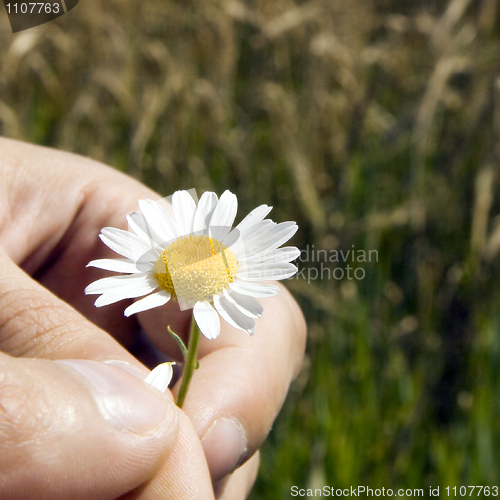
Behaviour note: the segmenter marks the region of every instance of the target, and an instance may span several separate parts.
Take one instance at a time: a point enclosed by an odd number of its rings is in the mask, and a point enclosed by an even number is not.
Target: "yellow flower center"
[[[160,288],[169,292],[174,300],[180,300],[190,302],[194,302],[207,300],[211,301],[214,295],[221,293],[235,278],[238,268],[238,263],[232,252],[223,244],[209,236],[188,235],[176,240],[163,251],[155,265],[154,272]]]

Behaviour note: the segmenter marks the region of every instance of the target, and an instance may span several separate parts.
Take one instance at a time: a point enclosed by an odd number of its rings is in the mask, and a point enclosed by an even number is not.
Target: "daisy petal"
[[[158,203],[149,199],[147,199],[138,201],[140,208],[149,227],[159,238],[161,242],[168,242],[176,239],[179,235],[179,230],[176,223],[174,221],[164,208]]]
[[[139,259],[146,252],[151,249],[150,245],[132,233],[115,228],[103,228],[99,237],[108,247],[117,253],[125,257],[135,261]]]
[[[93,267],[101,269],[115,272],[130,273],[137,273],[138,271],[137,267],[135,262],[129,259],[97,259],[99,260],[94,260],[88,263],[86,267]]]
[[[248,231],[243,235],[238,228],[234,228],[222,241],[224,245],[231,249],[231,250],[239,260],[256,254],[255,247],[260,251],[259,239],[271,228],[275,227],[278,225],[270,220],[264,220],[253,225],[251,232]]]
[[[237,309],[235,305],[230,302],[226,297],[219,295],[214,297],[214,305],[220,316],[232,326],[236,328],[244,331],[251,335],[255,332],[255,322],[250,318]]]
[[[261,205],[250,212],[236,227],[242,233],[246,231],[257,223],[262,221],[268,214],[273,208],[266,205]]]
[[[209,226],[211,218],[217,204],[218,200],[216,193],[206,191],[201,197],[198,203],[194,217],[193,226],[193,232],[197,233],[205,231]]]
[[[143,241],[149,241],[151,246],[155,246],[163,241],[152,231],[148,225],[144,216],[141,212],[134,212],[133,214],[125,216],[129,226],[129,228]]]
[[[211,340],[217,338],[220,332],[220,324],[219,315],[208,301],[200,301],[195,304],[193,311],[194,319],[205,337]]]
[[[280,291],[278,287],[274,285],[266,285],[258,283],[246,282],[238,279],[233,282],[229,284],[229,287],[236,292],[254,297],[260,298],[264,298],[278,295]]]
[[[288,263],[266,263],[262,264],[254,265],[244,270],[240,270],[235,276],[245,281],[256,281],[279,280],[287,279],[292,276],[297,272],[297,268],[295,265]]]
[[[259,318],[262,316],[263,308],[261,304],[257,300],[252,297],[235,292],[228,292],[224,289],[224,295],[242,312],[247,316],[254,318]]]
[[[169,301],[171,296],[168,292],[162,290],[160,291],[149,295],[144,298],[137,301],[133,304],[125,309],[124,315],[128,317],[136,313],[151,309],[165,305]]]
[[[167,362],[159,365],[154,368],[143,381],[163,393],[168,387],[173,375],[172,365],[176,363],[171,362]]]
[[[196,205],[190,194],[186,191],[175,191],[172,197],[172,204],[176,223],[179,229],[181,235],[185,235],[191,233],[193,229],[193,222],[196,209]]]
[[[95,306],[99,307],[117,302],[124,299],[134,298],[149,294],[157,288],[157,283],[147,275],[143,274],[130,275],[104,278],[90,284],[85,290],[85,294],[102,294],[95,302]]]
[[[290,262],[296,259],[300,256],[300,250],[295,247],[285,247],[267,252],[263,252],[255,256],[252,256],[247,259],[243,261],[243,266],[246,264],[250,265],[252,263],[263,263],[284,262],[282,263]]]
[[[251,244],[247,245],[251,248],[245,252],[249,257],[258,255],[263,252],[268,252],[277,248],[287,241],[294,235],[298,228],[298,226],[293,222],[283,222],[267,229],[259,238],[254,240]]]
[[[210,221],[210,236],[220,241],[222,241],[230,232],[237,210],[237,199],[235,195],[227,190],[221,196]]]
[[[143,287],[152,284],[153,280],[145,273],[107,277],[98,280],[88,285],[85,290],[85,294],[96,294],[107,293],[114,290],[135,287]]]

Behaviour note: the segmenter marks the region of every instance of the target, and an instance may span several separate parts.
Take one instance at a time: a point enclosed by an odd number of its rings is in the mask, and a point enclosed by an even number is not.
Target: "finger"
[[[174,450],[179,428],[178,411],[171,401],[155,389],[136,378],[117,368],[93,361],[71,360],[56,362],[44,360],[15,359],[0,353],[0,499],[35,499],[39,500],[66,499],[114,498],[150,479]]]
[[[174,450],[159,472],[155,475],[154,479],[146,483],[139,488],[125,495],[119,500],[154,500],[165,498],[176,500],[209,500],[214,498],[210,475],[200,442],[187,416],[179,409],[180,434]]]
[[[260,459],[259,458],[259,451],[243,465],[239,468],[235,470],[232,474],[215,485],[214,488],[217,500],[243,500],[247,498],[254,484],[257,477]]]
[[[140,369],[145,369],[114,340],[107,334],[85,319],[70,306],[53,295],[33,280],[14,264],[0,246],[0,266],[2,270],[0,277],[0,350],[13,356],[38,357],[53,359],[76,358],[84,358],[97,360],[120,359],[135,365]]]
[[[201,439],[214,484],[232,471],[255,452],[267,435],[283,403],[291,381],[298,372],[305,347],[305,325],[302,315],[295,302],[285,288],[281,287],[281,295],[261,300],[265,311],[261,319],[256,320],[256,333],[252,338],[221,320],[221,333],[215,341],[201,337],[199,353],[200,367],[196,371],[183,409],[191,419]],[[160,344],[164,341],[164,331],[156,326],[168,322],[167,311],[159,309],[142,313],[139,318],[148,335]]]
[[[0,185],[0,198],[8,204],[0,214],[0,244],[11,259],[48,288],[102,328],[110,332],[123,343],[133,340],[136,321],[125,319],[121,306],[111,306],[102,311],[94,307],[92,297],[86,297],[83,290],[94,279],[102,277],[102,272],[84,268],[90,260],[113,255],[111,251],[104,246],[97,237],[101,228],[105,226],[119,226],[125,223],[125,215],[137,209],[137,199],[144,197],[156,197],[155,193],[129,176],[84,157],[7,139],[0,137],[0,168],[2,173]]]
[[[139,377],[147,375],[148,370],[143,366],[112,338],[103,331],[86,320],[70,306],[53,295],[15,266],[0,248],[0,264],[2,271],[0,278],[0,350],[15,356],[40,357],[55,360],[63,360],[69,358],[92,359],[112,364]],[[186,495],[178,498],[197,498],[188,496],[192,489],[192,484],[198,484],[198,490],[211,490],[207,467],[197,434],[192,427],[184,422],[181,428],[180,444],[175,447],[174,458],[185,466],[186,474],[191,474],[191,483],[177,474],[167,474],[169,469],[175,465],[172,461],[164,464],[161,475],[149,482],[149,488],[172,488],[176,491],[183,491]],[[32,409],[35,415],[37,400],[32,400]],[[173,399],[168,391],[166,398]],[[211,498],[208,496],[201,496],[198,498]],[[142,403],[138,399],[137,406]]]

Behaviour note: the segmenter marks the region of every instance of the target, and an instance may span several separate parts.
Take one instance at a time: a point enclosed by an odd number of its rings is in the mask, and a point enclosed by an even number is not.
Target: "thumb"
[[[116,367],[89,360],[71,360],[55,361],[13,358],[0,353],[0,499],[35,499],[39,500],[62,499],[116,498],[150,479],[174,449],[179,429],[178,412],[169,398],[140,380]]]

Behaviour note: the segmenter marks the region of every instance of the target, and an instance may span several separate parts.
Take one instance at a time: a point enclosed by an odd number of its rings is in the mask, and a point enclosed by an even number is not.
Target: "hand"
[[[135,345],[142,329],[160,350],[175,356],[176,350],[162,326],[170,324],[177,333],[186,333],[190,313],[181,313],[172,305],[128,318],[122,316],[127,300],[99,310],[93,307],[93,298],[83,296],[84,286],[108,273],[84,267],[91,260],[114,255],[96,238],[102,226],[124,227],[125,215],[137,210],[137,199],[161,197],[128,176],[81,157],[0,138],[0,196],[5,200],[0,219],[0,252],[0,350],[7,354],[0,355],[0,498],[32,497],[57,498],[115,498],[128,491],[127,498],[212,498],[212,481],[223,498],[245,498],[256,476],[258,457],[254,454],[266,436],[299,367],[304,348],[305,328],[301,313],[287,292],[263,301],[265,315],[257,323],[257,333],[252,339],[221,321],[222,333],[216,341],[202,339],[199,352],[200,363],[182,412],[174,406],[170,393],[164,396],[139,381],[148,371],[127,350]],[[96,380],[110,389],[118,417],[111,417],[103,402],[111,398],[96,387]],[[116,426],[121,418],[138,418],[139,431]],[[154,418],[146,401],[158,408]],[[238,465],[253,456],[251,460],[228,477]],[[91,360],[53,363],[64,359]],[[114,367],[102,363],[114,359]]]

